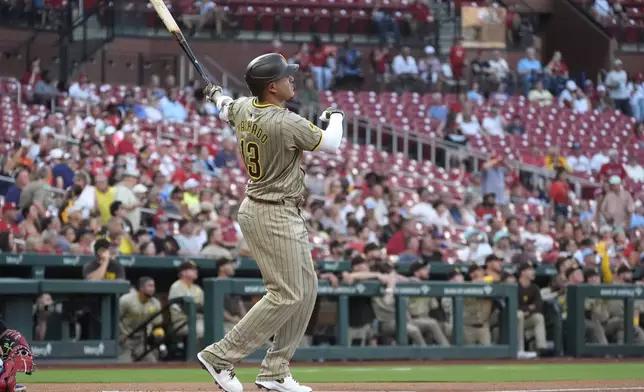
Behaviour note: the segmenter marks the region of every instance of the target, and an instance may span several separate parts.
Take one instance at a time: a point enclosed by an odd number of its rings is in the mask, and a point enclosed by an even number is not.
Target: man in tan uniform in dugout
[[[141,277],[137,284],[137,288],[122,296],[119,301],[120,321],[120,333],[121,353],[119,357],[119,361],[124,362],[131,362],[145,351],[146,347],[146,342],[151,334],[154,338],[161,339],[165,336],[165,332],[161,326],[163,321],[161,313],[156,317],[145,328],[128,338],[128,335],[155,313],[161,309],[161,305],[158,299],[154,297],[155,293],[155,283],[153,279],[149,277]],[[156,350],[147,354],[142,361],[151,362],[156,362]]]
[[[194,261],[185,261],[180,264],[178,271],[179,279],[171,285],[168,296],[168,300],[183,297],[192,297],[196,305],[197,309],[196,331],[197,339],[202,339],[204,335],[204,319],[203,314],[204,294],[202,288],[194,282],[199,278],[197,266]],[[170,308],[170,312],[173,328],[177,329],[176,334],[184,337],[188,332],[187,317],[181,304],[173,304]]]
[[[411,318],[409,322],[420,329],[423,333],[426,340],[430,339],[443,346],[448,346],[449,342],[438,321],[429,315],[432,302],[437,300],[433,297],[410,297],[408,300],[408,312]],[[416,261],[410,265],[411,281],[428,281],[430,272],[429,267],[420,261]]]
[[[611,338],[619,344],[624,344],[624,301],[620,299],[607,301],[607,305],[609,314],[609,318],[604,325],[604,327],[607,337]],[[619,285],[632,284],[633,278],[631,267],[624,265],[620,265],[613,277],[613,283]],[[636,345],[644,345],[644,331],[639,325],[639,305],[634,307],[633,334],[633,340]]]
[[[492,311],[492,300],[485,298],[464,298],[464,313],[463,317],[464,325],[464,340],[465,344],[470,344],[491,345],[491,340],[490,318]],[[474,264],[469,267],[468,274],[472,282],[479,283],[483,283],[485,278],[485,272],[481,266]]]
[[[304,171],[299,167],[303,151],[317,151],[336,152],[342,140],[344,115],[340,110],[326,109],[319,119],[329,123],[325,131],[298,115],[283,108],[281,103],[294,97],[293,79],[299,65],[289,65],[281,54],[271,53],[254,58],[247,67],[245,79],[252,96],[233,99],[223,95],[221,87],[210,84],[205,90],[205,96],[216,103],[220,119],[234,126],[239,148],[250,179],[247,184],[246,195],[239,208],[238,219],[244,238],[261,271],[267,293],[221,341],[207,347],[198,354],[198,359],[221,389],[227,392],[240,392],[244,389],[234,372],[234,365],[265,344],[274,336],[272,345],[262,363],[256,384],[260,388],[282,392],[310,392],[311,388],[300,385],[291,376],[289,362],[303,336],[314,308],[317,294],[317,279],[309,245],[308,234],[299,207],[303,201],[304,183]]]

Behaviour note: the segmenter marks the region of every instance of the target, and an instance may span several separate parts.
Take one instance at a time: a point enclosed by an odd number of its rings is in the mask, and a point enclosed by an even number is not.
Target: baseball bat
[[[196,58],[178,25],[165,4],[163,0],[150,0],[150,2],[168,30],[175,38],[203,80],[208,84],[212,84],[209,76]]]

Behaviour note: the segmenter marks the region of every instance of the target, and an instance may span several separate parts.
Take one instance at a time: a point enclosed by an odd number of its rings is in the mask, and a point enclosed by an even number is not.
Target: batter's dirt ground
[[[370,392],[400,391],[417,392],[438,392],[442,391],[457,392],[490,392],[511,391],[536,392],[540,391],[549,392],[612,392],[644,391],[644,385],[643,381],[613,380],[613,381],[606,380],[602,381],[578,381],[503,383],[345,383],[309,384],[315,392],[341,392],[345,391]],[[176,383],[86,384],[27,384],[27,392],[72,392],[135,391],[139,392],[146,391],[171,391],[176,392],[209,391],[218,391],[213,383]],[[245,391],[259,391],[254,384],[244,384]]]

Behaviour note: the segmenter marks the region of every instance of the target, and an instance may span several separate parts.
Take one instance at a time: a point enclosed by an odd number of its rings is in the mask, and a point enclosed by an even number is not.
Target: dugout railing
[[[328,281],[319,281],[318,296],[334,297],[337,303],[337,345],[307,347],[298,349],[295,355],[294,360],[344,360],[348,359],[363,360],[390,359],[486,359],[515,358],[517,351],[517,289],[515,285],[470,283],[460,284],[441,282],[406,282],[397,284],[395,291],[396,323],[395,346],[373,346],[359,347],[351,346],[348,340],[349,322],[349,296],[372,297],[382,295],[385,289],[378,281],[365,281],[350,286],[344,285],[333,287]],[[422,347],[409,344],[406,329],[407,302],[409,297],[453,297],[453,322],[452,345],[448,347],[430,345]],[[253,296],[264,294],[265,289],[260,279],[233,278],[235,279],[204,279],[204,308],[209,310],[205,315],[205,342],[216,341],[224,337],[224,299],[230,295]],[[466,345],[464,341],[464,298],[485,298],[502,300],[504,304],[500,311],[500,344],[486,346],[480,345]],[[265,349],[261,349],[250,355],[249,359],[261,359],[265,353]]]
[[[625,356],[638,357],[644,357],[644,344],[635,344],[634,339],[635,316],[634,305],[635,301],[644,301],[644,287],[636,285],[577,285],[568,287],[566,296],[567,308],[567,319],[565,320],[566,352],[575,357],[603,357],[610,356],[621,357]],[[586,321],[587,301],[592,299],[606,301],[623,301],[623,322],[624,342],[611,342],[607,345],[588,343],[586,339]]]
[[[42,359],[76,359],[81,358],[104,359],[114,359],[118,358],[119,320],[119,297],[130,290],[130,284],[126,281],[97,281],[13,279],[0,278],[0,305],[7,327],[20,331],[30,343],[34,355]],[[76,304],[88,305],[91,299],[92,303],[98,306],[91,311],[96,311],[95,317],[100,317],[100,330],[97,337],[86,340],[76,340],[72,338],[66,322],[62,324],[62,340],[33,341],[34,322],[33,305],[37,297],[48,292],[58,302],[69,305],[70,314],[74,314],[78,309],[66,300],[72,297],[80,299]],[[65,304],[62,312],[67,312]]]

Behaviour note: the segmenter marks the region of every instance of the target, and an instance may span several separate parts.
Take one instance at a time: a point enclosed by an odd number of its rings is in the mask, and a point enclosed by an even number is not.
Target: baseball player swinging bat
[[[203,93],[219,108],[219,118],[234,127],[240,151],[249,179],[246,188],[246,197],[239,206],[238,221],[245,240],[260,269],[267,292],[234,327],[224,338],[198,353],[198,359],[220,388],[227,392],[243,392],[243,386],[235,375],[234,365],[264,345],[273,337],[272,344],[263,361],[255,383],[260,389],[279,392],[311,392],[312,388],[299,384],[292,376],[288,365],[304,334],[313,310],[317,294],[317,276],[309,245],[306,223],[300,212],[304,190],[304,173],[299,164],[304,151],[335,153],[340,146],[343,134],[344,114],[339,110],[331,108],[324,110],[319,120],[328,124],[324,130],[299,115],[284,108],[282,103],[295,97],[293,82],[299,65],[290,64],[278,52],[258,56],[247,65],[245,80],[251,96],[234,99],[224,95],[221,86],[209,85]]]
[[[168,30],[175,38],[199,74],[206,83],[210,85],[211,83],[210,78],[203,67],[196,58],[178,25],[165,4],[163,0],[150,0],[150,2]]]

